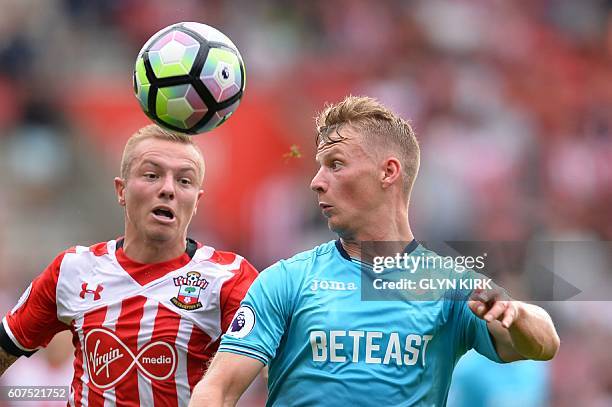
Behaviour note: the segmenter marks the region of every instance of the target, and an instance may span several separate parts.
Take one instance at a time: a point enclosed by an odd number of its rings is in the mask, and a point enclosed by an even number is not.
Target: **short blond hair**
[[[416,178],[420,163],[420,149],[412,126],[405,120],[397,115],[374,98],[363,96],[348,96],[339,103],[327,105],[316,119],[317,133],[316,142],[318,146],[342,141],[344,137],[340,135],[339,130],[344,125],[348,125],[361,133],[365,141],[374,147],[396,152],[403,168],[404,176],[404,190],[409,195]]]
[[[133,159],[132,155],[135,148],[140,142],[151,138],[173,142],[181,144],[193,146],[199,156],[199,160],[198,164],[200,173],[200,183],[204,175],[204,160],[202,152],[191,136],[185,134],[173,132],[162,128],[154,123],[138,129],[128,140],[124,148],[120,166],[120,175],[122,179],[127,180],[130,172]]]

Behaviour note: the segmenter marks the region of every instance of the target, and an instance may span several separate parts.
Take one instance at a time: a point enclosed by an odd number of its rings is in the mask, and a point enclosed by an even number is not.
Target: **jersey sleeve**
[[[229,352],[244,355],[258,360],[267,365],[275,355],[281,339],[287,327],[293,301],[293,285],[282,262],[279,262],[264,270],[253,283],[235,315],[226,333],[222,338],[218,352]]]
[[[242,259],[239,271],[230,279],[224,283],[221,289],[221,331],[224,332],[229,328],[230,324],[249,288],[258,275],[257,271],[246,259]]]
[[[462,354],[471,349],[475,350],[482,355],[495,362],[500,363],[505,363],[498,355],[494,345],[493,340],[489,332],[486,321],[479,318],[470,310],[467,300],[458,301],[454,304],[458,309],[458,319],[457,324],[460,343],[460,348]]]
[[[71,328],[57,319],[56,289],[61,263],[66,252],[63,252],[32,282],[23,294],[14,308],[5,315],[0,326],[0,346],[9,353],[15,356],[30,356],[39,348],[47,345],[56,333]]]

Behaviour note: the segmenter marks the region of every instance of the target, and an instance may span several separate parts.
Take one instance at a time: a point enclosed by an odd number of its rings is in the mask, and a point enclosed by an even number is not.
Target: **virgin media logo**
[[[177,358],[175,349],[168,343],[161,341],[152,341],[140,348],[136,354],[117,337],[114,332],[105,329],[95,328],[86,333],[84,349],[90,379],[93,384],[102,389],[113,387],[135,368],[152,380],[164,380],[170,377],[175,371]]]

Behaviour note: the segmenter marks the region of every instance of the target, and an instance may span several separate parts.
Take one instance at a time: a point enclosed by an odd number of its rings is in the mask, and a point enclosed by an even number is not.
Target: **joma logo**
[[[312,281],[311,288],[312,291],[323,290],[347,291],[357,290],[357,285],[352,282],[347,283],[339,281],[325,280],[318,280],[316,279]]]

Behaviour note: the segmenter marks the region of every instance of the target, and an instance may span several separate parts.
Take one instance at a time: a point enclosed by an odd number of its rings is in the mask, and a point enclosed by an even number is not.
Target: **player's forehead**
[[[135,145],[131,155],[132,163],[132,167],[135,168],[148,165],[160,167],[166,167],[187,170],[192,170],[199,173],[204,171],[204,164],[203,159],[197,149],[192,145],[173,141],[154,138],[148,138],[140,141]]]
[[[332,142],[321,141],[317,147],[315,158],[316,162],[321,162],[326,157],[335,155],[356,156],[364,154],[365,150],[363,145],[364,139],[361,133],[352,127],[348,126],[344,126],[341,128],[333,131],[338,133]]]

